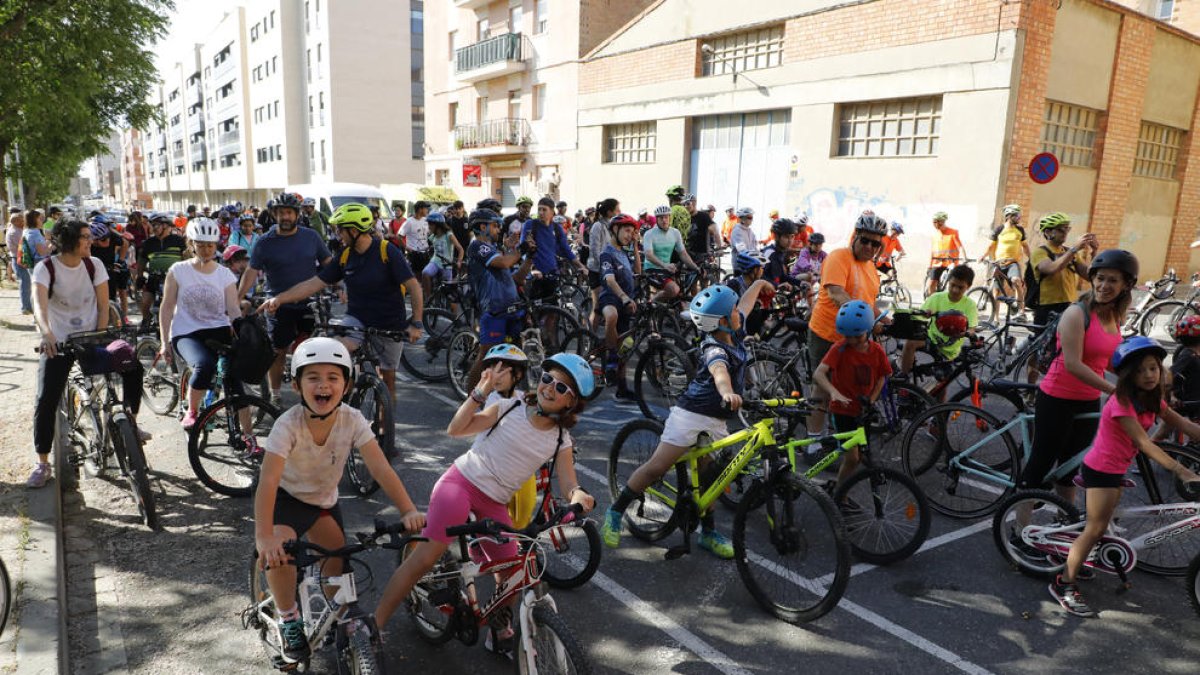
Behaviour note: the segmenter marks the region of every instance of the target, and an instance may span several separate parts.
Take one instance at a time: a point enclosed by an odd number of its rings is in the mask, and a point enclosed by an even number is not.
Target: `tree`
[[[83,160],[104,150],[103,138],[114,128],[144,128],[152,121],[160,119],[160,112],[147,101],[158,80],[151,47],[166,34],[168,15],[175,9],[172,0],[0,0],[0,107],[0,158],[9,158],[6,165],[0,164],[0,191],[4,190],[5,171],[23,179],[30,195],[41,195],[53,199],[65,194],[69,180]]]

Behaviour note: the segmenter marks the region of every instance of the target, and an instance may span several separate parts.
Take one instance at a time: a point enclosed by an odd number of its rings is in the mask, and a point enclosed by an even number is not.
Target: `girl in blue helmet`
[[[860,397],[868,397],[872,403],[879,398],[884,382],[893,373],[886,352],[880,344],[868,339],[876,321],[874,310],[865,301],[853,300],[841,305],[835,320],[835,329],[844,339],[830,348],[813,375],[814,382],[830,396],[829,406],[834,430],[839,433],[852,431],[859,426],[858,419],[863,413]],[[838,476],[839,482],[853,473],[860,463],[859,450],[855,448],[845,452]]]
[[[578,355],[562,353],[546,358],[536,390],[514,400],[487,405],[488,398],[514,364],[499,359],[481,374],[479,383],[448,425],[447,432],[451,437],[475,436],[472,445],[439,479],[430,496],[423,539],[393,575],[381,597],[376,612],[377,625],[382,628],[421,577],[429,571],[454,540],[446,535],[446,528],[464,524],[472,514],[478,519],[489,518],[509,526],[512,522],[506,505],[517,491],[540,466],[553,458],[561,494],[569,495],[572,504],[580,504],[586,513],[594,507],[594,499],[580,486],[575,474],[573,444],[569,430],[575,425],[587,402],[595,396],[597,387],[590,365]],[[502,624],[489,630],[484,644],[496,652],[510,647],[513,633],[511,626]],[[483,553],[493,560],[516,555],[517,541],[482,544]]]
[[[624,511],[635,501],[639,500],[647,487],[662,477],[688,449],[695,445],[700,434],[707,433],[714,441],[727,436],[726,422],[741,406],[747,356],[742,343],[744,316],[754,308],[760,291],[772,288],[769,282],[760,279],[752,284],[739,299],[737,293],[725,286],[714,285],[700,292],[688,307],[692,320],[705,337],[700,347],[700,363],[694,378],[670,410],[659,444],[652,457],[632,474],[627,484],[605,515],[601,533],[606,545],[615,548],[619,545]],[[735,555],[731,541],[716,530],[712,514],[702,516],[700,546],[722,559],[730,559]]]
[[[1112,355],[1110,368],[1118,375],[1115,390],[1104,405],[1094,442],[1084,458],[1080,470],[1086,492],[1087,519],[1085,529],[1073,543],[1064,570],[1049,585],[1050,592],[1068,612],[1081,616],[1092,616],[1097,613],[1085,603],[1076,585],[1076,578],[1092,548],[1106,531],[1121,497],[1124,475],[1140,451],[1172,472],[1185,484],[1200,480],[1200,476],[1169,456],[1148,437],[1147,431],[1160,418],[1169,425],[1200,441],[1200,426],[1182,417],[1164,402],[1168,390],[1162,362],[1167,353],[1155,340],[1140,335],[1123,341]],[[1200,484],[1185,485],[1181,498],[1193,500],[1200,496]]]

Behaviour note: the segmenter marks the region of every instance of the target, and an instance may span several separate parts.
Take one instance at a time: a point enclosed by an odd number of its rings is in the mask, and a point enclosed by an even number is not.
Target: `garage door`
[[[791,153],[790,140],[790,109],[699,117],[693,119],[691,166],[692,185],[691,190],[702,204],[713,203],[721,212],[727,205],[748,206],[763,215],[773,208],[785,212],[785,198]],[[770,226],[766,218],[757,218],[755,227],[765,232]]]
[[[521,178],[500,178],[501,200],[503,208],[515,208],[517,199],[520,195],[521,182]]]

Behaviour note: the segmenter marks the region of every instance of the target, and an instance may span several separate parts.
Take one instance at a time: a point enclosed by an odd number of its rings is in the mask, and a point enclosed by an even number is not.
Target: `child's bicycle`
[[[1024,490],[1016,493],[1000,505],[993,519],[993,539],[1002,556],[1024,574],[1042,578],[1049,577],[1063,570],[1072,544],[1082,531],[1086,521],[1077,508],[1052,492],[1040,490]],[[1196,549],[1200,537],[1189,533],[1200,528],[1200,500],[1200,483],[1178,483],[1178,493],[1194,501],[1144,506],[1119,507],[1114,514],[1108,530],[1088,555],[1084,566],[1119,576],[1122,583],[1117,592],[1123,592],[1132,586],[1127,575],[1137,565],[1140,552],[1169,547]],[[1187,563],[1182,566],[1150,568],[1145,571],[1168,575],[1186,574]],[[1141,519],[1150,520],[1160,525],[1153,529],[1128,525]],[[1131,530],[1141,533],[1130,540],[1122,536]],[[1077,475],[1074,479],[1076,486],[1082,486],[1082,479]],[[1126,479],[1123,487],[1133,487],[1133,481]],[[1020,525],[1027,516],[1030,521]]]
[[[684,533],[684,544],[667,549],[666,559],[675,559],[690,552],[690,538],[702,517],[752,461],[759,461],[760,475],[753,479],[741,499],[734,518],[733,541],[738,572],[751,595],[768,613],[791,623],[813,621],[835,608],[849,581],[851,553],[842,519],[833,501],[822,489],[799,475],[781,455],[773,432],[777,415],[798,415],[799,398],[782,398],[743,402],[742,409],[759,419],[750,426],[712,443],[693,447],[676,462],[674,470],[647,488],[643,496],[625,512],[625,522],[635,537],[647,542],[659,541],[678,529]],[[634,471],[650,459],[658,445],[664,426],[656,420],[640,419],[626,424],[618,433],[611,449],[608,467],[608,483],[614,501]],[[701,475],[700,458],[738,446],[742,448],[723,466],[715,464]],[[827,585],[802,580],[828,579]]]
[[[552,525],[561,509],[566,507],[567,502],[556,497],[552,491],[551,478],[554,471],[553,460],[541,466],[535,475],[537,500],[530,522],[537,528],[543,544],[547,538],[550,544],[539,551],[543,556],[543,567],[542,576],[553,588],[570,589],[579,587],[592,578],[597,570],[601,560],[602,550],[600,534],[596,523],[589,518],[575,518]]]
[[[513,616],[514,661],[518,673],[534,675],[538,673],[591,673],[591,666],[581,646],[557,611],[556,605],[542,581],[543,568],[538,534],[576,517],[580,512],[579,506],[559,511],[549,522],[534,523],[522,531],[487,519],[447,528],[446,535],[458,538],[458,555],[447,551],[431,571],[415,585],[408,599],[410,614],[420,636],[430,644],[443,644],[453,638],[469,646],[478,642],[481,630]],[[499,543],[515,538],[522,544],[520,552],[512,557],[494,560],[484,556],[480,563],[473,560],[469,551],[483,539],[490,539]],[[481,606],[476,597],[476,579],[505,571],[511,574],[496,587],[489,599]],[[405,537],[406,544],[425,540],[418,537]],[[402,564],[407,548],[399,557]]]
[[[297,596],[310,649],[313,654],[331,643],[335,645],[339,673],[384,674],[386,667],[380,635],[372,617],[357,605],[357,589],[353,567],[356,555],[377,548],[401,551],[403,543],[398,541],[402,525],[387,525],[377,520],[374,532],[356,534],[356,541],[332,551],[307,541],[291,541],[284,544],[284,549],[298,569]],[[249,573],[250,605],[242,613],[243,627],[257,632],[275,668],[282,671],[308,672],[310,661],[288,661],[283,655],[283,642],[276,605],[267,585],[265,571],[261,569],[256,555],[251,561]],[[328,578],[322,574],[321,565],[326,559],[343,560],[345,573]],[[385,537],[389,539],[385,544],[378,541]]]

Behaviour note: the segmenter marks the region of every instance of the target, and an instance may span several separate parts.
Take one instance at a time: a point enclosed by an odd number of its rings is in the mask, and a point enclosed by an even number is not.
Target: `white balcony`
[[[506,118],[456,126],[454,130],[455,149],[471,156],[487,156],[517,154],[523,154],[531,140],[530,126],[527,120],[518,118]]]

